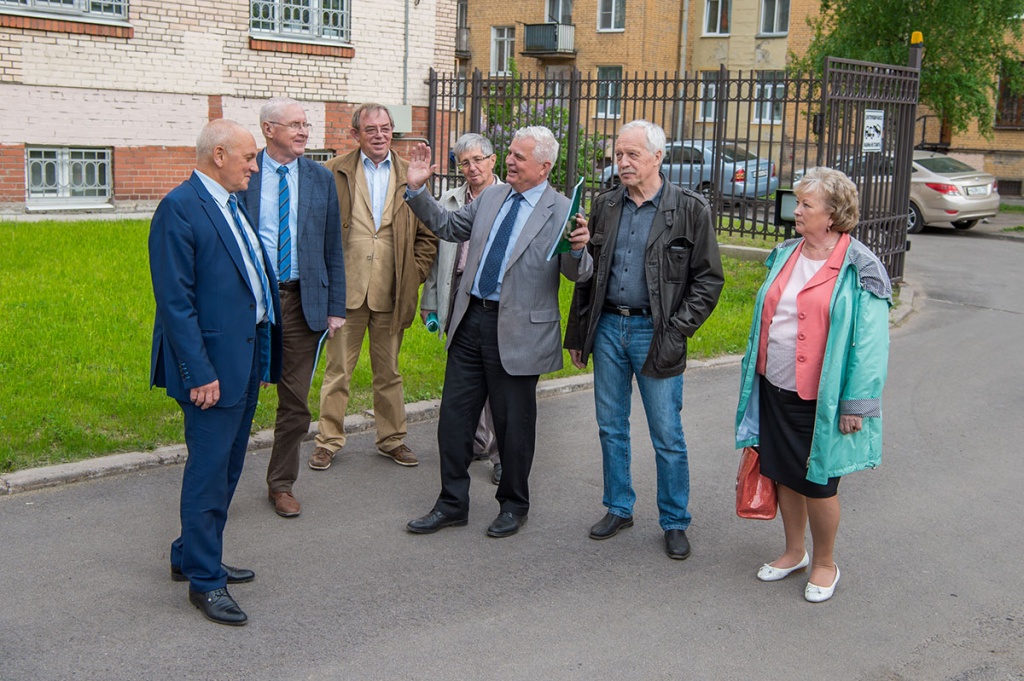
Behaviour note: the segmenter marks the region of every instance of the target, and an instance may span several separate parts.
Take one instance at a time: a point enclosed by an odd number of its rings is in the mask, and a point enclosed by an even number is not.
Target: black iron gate
[[[909,205],[909,182],[919,75],[918,68],[829,59],[822,79],[782,71],[730,72],[723,68],[691,74],[635,74],[629,78],[599,78],[573,70],[557,76],[522,74],[499,77],[430,74],[428,137],[442,173],[436,192],[462,180],[450,156],[450,148],[464,132],[478,132],[492,140],[500,160],[495,171],[504,174],[504,156],[514,131],[525,125],[546,125],[561,142],[560,158],[549,180],[565,193],[583,176],[589,197],[616,181],[612,150],[619,126],[640,117],[662,125],[670,139],[663,168],[670,181],[705,193],[712,205],[719,233],[766,239],[780,235],[774,221],[774,193],[778,187],[789,187],[812,165],[829,165],[845,171],[860,187],[862,220],[855,233],[879,255],[894,280],[902,279]]]

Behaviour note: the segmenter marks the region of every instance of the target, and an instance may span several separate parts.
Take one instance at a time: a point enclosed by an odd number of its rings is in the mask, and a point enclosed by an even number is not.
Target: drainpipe
[[[688,29],[690,0],[683,0],[680,21],[681,30],[679,54],[679,66],[678,71],[680,77],[684,77],[687,69],[686,52],[688,45]],[[676,102],[675,140],[683,139],[683,128],[684,122],[683,118],[684,106],[682,102]]]
[[[402,104],[405,105],[408,103],[408,80],[409,58],[409,42],[410,20],[410,0],[405,0],[404,40],[403,69],[403,89]]]

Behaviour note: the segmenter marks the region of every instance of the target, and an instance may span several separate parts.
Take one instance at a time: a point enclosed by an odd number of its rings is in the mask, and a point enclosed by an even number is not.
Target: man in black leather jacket
[[[576,367],[584,368],[591,353],[594,358],[594,395],[603,456],[605,517],[590,529],[591,539],[606,539],[633,525],[632,511],[635,500],[630,473],[631,451],[629,422],[633,376],[642,396],[657,464],[657,498],[667,555],[679,560],[689,557],[690,545],[685,532],[692,518],[687,510],[689,487],[687,451],[680,417],[687,341],[712,313],[725,282],[709,205],[700,195],[667,182],[660,171],[666,140],[662,128],[640,119],[622,126],[615,147],[617,169],[622,185],[602,193],[594,201],[589,222],[592,237],[588,246],[594,259],[594,278],[576,285],[564,343]]]

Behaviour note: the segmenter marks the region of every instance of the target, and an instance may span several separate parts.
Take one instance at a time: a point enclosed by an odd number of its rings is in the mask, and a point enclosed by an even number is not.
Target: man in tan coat
[[[398,357],[404,333],[415,317],[419,287],[428,275],[437,250],[437,239],[413,214],[403,199],[408,164],[390,150],[394,123],[386,106],[367,102],[353,113],[351,133],[361,148],[327,162],[326,166],[335,179],[339,198],[346,277],[346,325],[327,342],[325,375],[321,393],[319,431],[308,466],[316,471],[330,468],[334,455],[345,445],[344,419],[348,403],[351,376],[359,357],[364,337],[368,332],[378,453],[404,466],[416,466],[419,460],[404,442],[407,431],[402,378],[398,371]]]

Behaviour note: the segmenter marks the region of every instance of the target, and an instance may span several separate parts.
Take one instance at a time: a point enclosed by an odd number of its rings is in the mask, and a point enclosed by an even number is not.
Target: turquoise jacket
[[[835,284],[830,304],[830,321],[818,393],[814,431],[806,479],[817,484],[826,484],[828,479],[879,465],[882,451],[881,397],[887,370],[889,341],[888,310],[892,303],[890,277],[876,256],[861,242],[852,238]],[[759,441],[759,382],[755,371],[764,301],[769,288],[801,240],[791,239],[775,247],[766,260],[769,273],[757,296],[754,317],[741,370],[741,387],[736,419],[736,448],[758,445]],[[838,429],[840,415],[858,415],[863,417],[862,430],[844,436]]]

